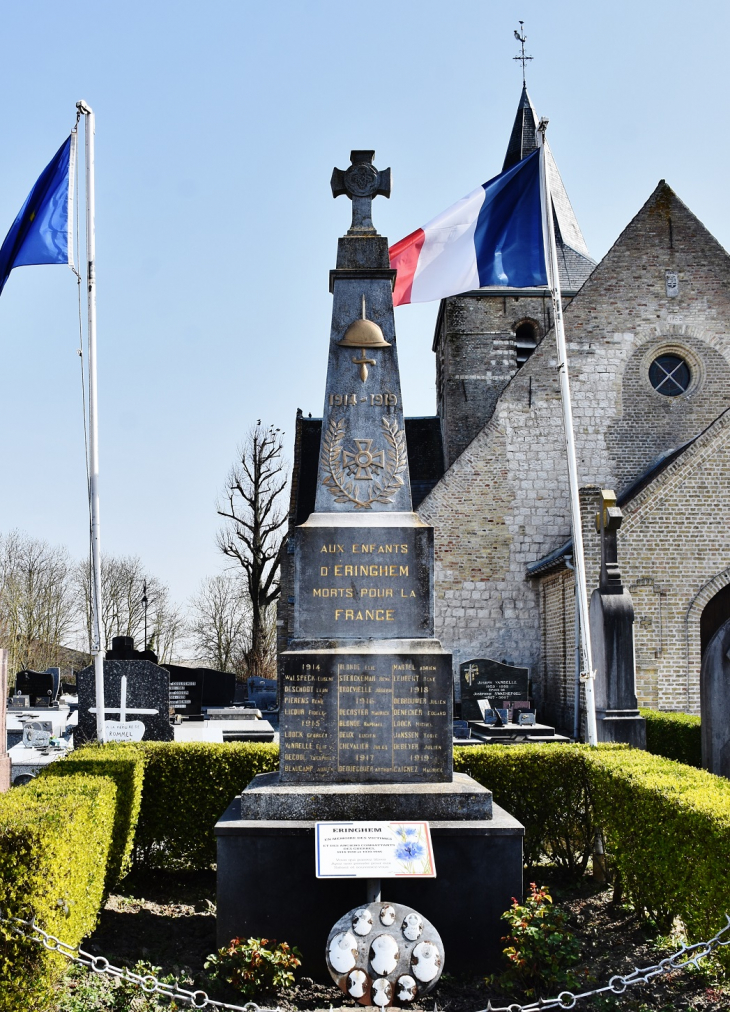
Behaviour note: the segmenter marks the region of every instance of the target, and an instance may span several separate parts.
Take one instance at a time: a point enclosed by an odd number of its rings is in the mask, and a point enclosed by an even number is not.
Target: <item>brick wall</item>
[[[663,182],[595,270],[565,313],[580,484],[622,490],[652,464],[658,454],[691,439],[730,405],[730,258],[709,233]],[[540,669],[542,658],[539,587],[525,576],[526,566],[549,553],[570,537],[566,460],[553,335],[549,334],[522,368],[504,386],[489,421],[455,461],[418,511],[436,530],[436,632],[459,663],[468,657],[487,656]],[[651,609],[662,607],[663,651],[686,619],[670,599],[642,584],[636,590],[652,604],[637,623],[637,652],[642,657],[659,649],[652,645],[658,616]],[[648,365],[656,354],[670,347],[687,358],[693,371],[692,385],[684,397],[666,398],[654,392],[647,379]],[[681,676],[648,662],[640,675],[659,702],[680,699],[677,679],[687,681],[686,662]],[[449,420],[459,416],[457,374],[442,378],[446,443],[463,437],[448,433]],[[664,288],[667,269],[679,275],[679,297],[669,299]],[[685,538],[678,546],[677,567],[693,550]],[[630,575],[632,580],[655,578],[655,570]],[[710,501],[723,503],[709,487]]]

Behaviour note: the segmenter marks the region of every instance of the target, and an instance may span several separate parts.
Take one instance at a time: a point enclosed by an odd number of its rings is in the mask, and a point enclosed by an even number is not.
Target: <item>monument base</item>
[[[646,722],[637,709],[613,710],[597,711],[596,717],[598,742],[606,742],[625,743],[634,748],[646,750]]]
[[[491,793],[463,774],[455,776],[453,784],[317,785],[304,792],[300,786],[269,786],[271,797],[311,815],[313,804],[320,822],[346,818],[429,820],[437,877],[433,879],[383,879],[382,900],[403,903],[417,910],[434,923],[445,945],[447,971],[486,973],[500,964],[505,928],[500,915],[510,907],[513,897],[522,898],[522,824],[491,802]],[[329,930],[343,913],[367,900],[367,879],[316,879],[315,874],[315,818],[251,818],[251,810],[267,811],[259,776],[244,793],[242,818],[242,797],[236,797],[216,825],[217,847],[217,944],[222,947],[235,937],[268,937],[297,946],[303,954],[303,972],[317,980],[330,980],[324,957]],[[453,818],[433,818],[434,814],[446,815],[451,809]],[[368,807],[364,815],[363,797]]]

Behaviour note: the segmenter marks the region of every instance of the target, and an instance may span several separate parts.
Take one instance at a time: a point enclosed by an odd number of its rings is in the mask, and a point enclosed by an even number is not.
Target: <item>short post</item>
[[[381,900],[381,879],[366,879],[366,886],[367,900],[368,904],[382,901]]]

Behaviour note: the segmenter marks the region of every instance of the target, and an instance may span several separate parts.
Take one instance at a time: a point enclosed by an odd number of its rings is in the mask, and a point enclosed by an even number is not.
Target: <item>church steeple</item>
[[[524,83],[502,170],[504,172],[516,164],[537,148],[536,130],[537,126],[537,118],[526,88]]]

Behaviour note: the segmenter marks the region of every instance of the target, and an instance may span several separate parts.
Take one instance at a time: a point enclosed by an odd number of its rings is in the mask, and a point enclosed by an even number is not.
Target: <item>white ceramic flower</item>
[[[436,945],[428,941],[422,941],[414,947],[412,958],[412,966],[415,977],[421,982],[429,982],[435,979],[439,973],[441,966],[441,957]]]
[[[416,912],[411,912],[405,916],[402,927],[402,931],[405,937],[410,941],[417,941],[423,930],[423,922],[420,916]]]
[[[337,973],[346,973],[355,966],[357,954],[357,940],[350,930],[336,934],[330,942],[328,954],[330,964]]]
[[[413,977],[409,975],[402,975],[397,980],[397,998],[401,1001],[413,1001],[417,993],[417,984]]]
[[[393,972],[397,965],[399,954],[398,944],[393,936],[389,934],[380,934],[373,939],[370,950],[370,959],[372,967],[376,974],[385,976]]]
[[[348,974],[347,989],[348,993],[356,1000],[365,996],[368,980],[367,974],[360,969],[354,969]]]
[[[392,1000],[392,984],[386,979],[381,978],[374,981],[372,988],[372,1000],[374,1004],[379,1007],[384,1007],[390,1004]]]
[[[353,915],[353,929],[357,935],[364,936],[368,934],[372,929],[373,925],[372,913],[366,908],[362,908],[355,911]]]
[[[382,925],[389,926],[394,923],[396,916],[395,908],[391,904],[382,905],[379,916]]]

